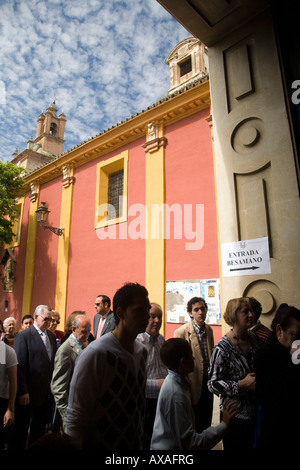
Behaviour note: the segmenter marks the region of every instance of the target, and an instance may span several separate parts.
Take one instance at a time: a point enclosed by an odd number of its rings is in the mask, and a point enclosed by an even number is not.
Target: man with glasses
[[[96,297],[95,304],[96,313],[94,317],[93,326],[93,331],[95,339],[96,339],[111,331],[115,329],[115,320],[113,312],[110,308],[111,304],[111,300],[108,296],[100,294]]]
[[[16,336],[16,340],[14,346],[18,360],[18,389],[16,402],[15,431],[15,442],[16,448],[21,450],[26,448],[27,436],[29,446],[45,433],[46,426],[51,420],[51,415],[53,400],[50,388],[50,384],[54,366],[54,359],[57,349],[57,345],[55,336],[49,329],[51,317],[51,308],[45,305],[39,305],[34,312],[34,323],[32,327],[21,332]]]
[[[205,429],[211,426],[213,407],[213,394],[207,389],[208,370],[210,362],[211,353],[214,345],[213,329],[205,323],[207,311],[207,305],[204,299],[200,297],[192,297],[187,304],[187,310],[191,319],[189,322],[175,330],[173,337],[182,338],[188,341],[192,349],[194,360],[194,371],[188,375],[191,383],[191,388],[192,404],[195,417],[195,424],[196,432],[200,433]]]

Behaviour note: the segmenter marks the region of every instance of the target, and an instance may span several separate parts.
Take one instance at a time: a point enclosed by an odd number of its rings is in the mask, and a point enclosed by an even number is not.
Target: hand
[[[19,404],[23,406],[28,406],[30,401],[30,398],[28,393],[24,394],[19,397]]]
[[[249,390],[255,390],[256,384],[256,380],[255,373],[248,373],[244,379],[238,381],[238,386],[240,389]]]
[[[222,419],[228,427],[232,419],[237,413],[239,409],[238,403],[234,400],[231,400],[228,398],[227,397],[223,404],[223,406]]]
[[[164,379],[157,379],[158,384],[158,388],[160,389],[164,381]]]
[[[12,425],[14,421],[14,412],[9,409],[8,408],[5,414],[4,413],[3,423],[3,427],[8,427]]]

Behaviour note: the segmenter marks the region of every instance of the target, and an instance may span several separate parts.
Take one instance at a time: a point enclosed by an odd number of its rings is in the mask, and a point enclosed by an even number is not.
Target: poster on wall
[[[190,318],[186,308],[187,303],[191,298],[196,296],[204,298],[208,306],[206,321],[207,324],[211,324],[220,325],[221,323],[220,283],[220,279],[209,279],[205,280],[194,280],[170,281],[166,283],[166,302],[167,322],[170,323],[181,323],[180,324],[188,322]]]

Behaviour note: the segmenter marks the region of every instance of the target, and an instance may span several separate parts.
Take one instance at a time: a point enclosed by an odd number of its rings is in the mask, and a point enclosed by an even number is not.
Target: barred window
[[[108,188],[108,220],[119,218],[122,213],[122,203],[124,175],[124,171],[123,169],[113,173],[109,175]]]
[[[180,76],[182,76],[192,71],[192,66],[191,55],[188,59],[181,63],[180,64]]]
[[[128,159],[129,153],[127,149],[118,155],[108,159],[100,161],[97,165],[97,177],[95,215],[95,227],[96,229],[107,226],[121,223],[127,221],[127,202],[128,180]]]

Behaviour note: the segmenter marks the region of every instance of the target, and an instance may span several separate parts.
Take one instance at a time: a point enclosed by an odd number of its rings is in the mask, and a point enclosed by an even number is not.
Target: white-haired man
[[[39,305],[34,312],[34,323],[32,327],[17,334],[14,346],[18,360],[18,388],[16,404],[15,421],[15,444],[18,450],[26,448],[27,434],[29,445],[35,441],[45,433],[46,425],[51,419],[51,415],[53,400],[50,387],[54,364],[54,359],[57,349],[55,335],[49,330],[51,315],[51,308],[45,305]]]

